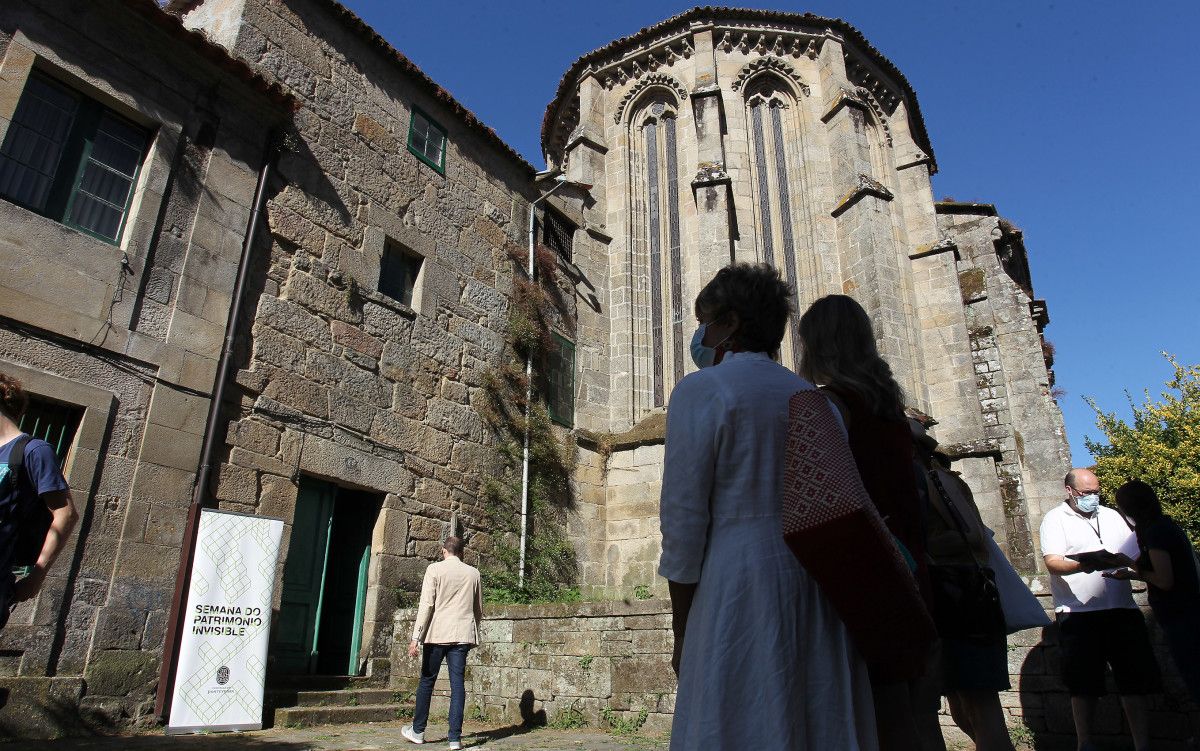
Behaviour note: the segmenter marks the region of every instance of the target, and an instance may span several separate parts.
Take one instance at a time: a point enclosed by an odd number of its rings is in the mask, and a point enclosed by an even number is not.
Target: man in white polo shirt
[[[1064,503],[1045,514],[1040,530],[1044,560],[1049,573],[1061,648],[1063,678],[1070,694],[1079,751],[1093,750],[1090,734],[1092,718],[1098,698],[1105,693],[1105,665],[1110,665],[1137,751],[1150,748],[1145,695],[1159,691],[1161,680],[1143,616],[1133,600],[1130,582],[1103,576],[1102,572],[1066,556],[1100,549],[1136,558],[1138,553],[1136,537],[1118,511],[1099,505],[1099,483],[1093,471],[1079,468],[1070,470],[1064,481],[1067,497]]]

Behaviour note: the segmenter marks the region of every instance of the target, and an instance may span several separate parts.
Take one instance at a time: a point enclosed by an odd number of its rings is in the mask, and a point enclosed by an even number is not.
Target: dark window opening
[[[414,295],[423,260],[421,256],[396,243],[390,241],[386,243],[381,261],[379,292],[408,306],[413,306]]]
[[[65,463],[84,413],[84,408],[31,395],[29,404],[17,427],[23,432],[47,442],[53,447],[61,465]]]
[[[85,96],[41,74],[35,72],[29,77],[0,150],[0,197],[105,241],[117,243],[124,226],[137,177],[150,138],[147,131]]]
[[[544,221],[542,225],[542,244],[554,251],[560,257],[569,262],[573,261],[573,239],[575,226],[553,209],[547,208],[544,213]]]
[[[575,344],[557,334],[552,334],[553,344],[548,353],[546,379],[546,400],[551,419],[558,424],[568,427],[573,427],[574,407],[574,386]]]

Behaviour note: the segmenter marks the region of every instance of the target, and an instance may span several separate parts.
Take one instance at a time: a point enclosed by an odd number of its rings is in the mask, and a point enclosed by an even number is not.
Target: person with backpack
[[[0,372],[0,629],[5,625],[14,605],[34,598],[40,590],[50,569],[72,531],[78,518],[69,487],[61,471],[54,449],[46,442],[22,433],[18,423],[28,407],[28,396],[17,379]],[[17,581],[13,567],[29,567],[29,572]]]

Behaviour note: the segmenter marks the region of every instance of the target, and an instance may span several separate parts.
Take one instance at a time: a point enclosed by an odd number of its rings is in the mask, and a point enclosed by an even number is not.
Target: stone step
[[[269,690],[292,691],[330,691],[376,687],[383,687],[386,679],[382,676],[316,675],[274,675],[268,677],[267,686]]]
[[[278,727],[309,727],[323,725],[382,722],[394,721],[411,717],[412,704],[386,703],[380,704],[353,706],[300,706],[275,709],[273,726]]]
[[[321,691],[299,691],[283,689],[273,689],[267,692],[267,701],[276,708],[289,707],[347,706],[376,705],[403,701],[411,698],[411,692],[398,689],[380,688],[358,688],[354,689]]]

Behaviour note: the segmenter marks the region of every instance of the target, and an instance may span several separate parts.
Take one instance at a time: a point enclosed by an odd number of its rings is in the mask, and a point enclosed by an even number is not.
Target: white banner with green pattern
[[[282,520],[206,509],[201,514],[167,733],[258,729],[262,727],[264,683],[274,583],[283,525]]]

